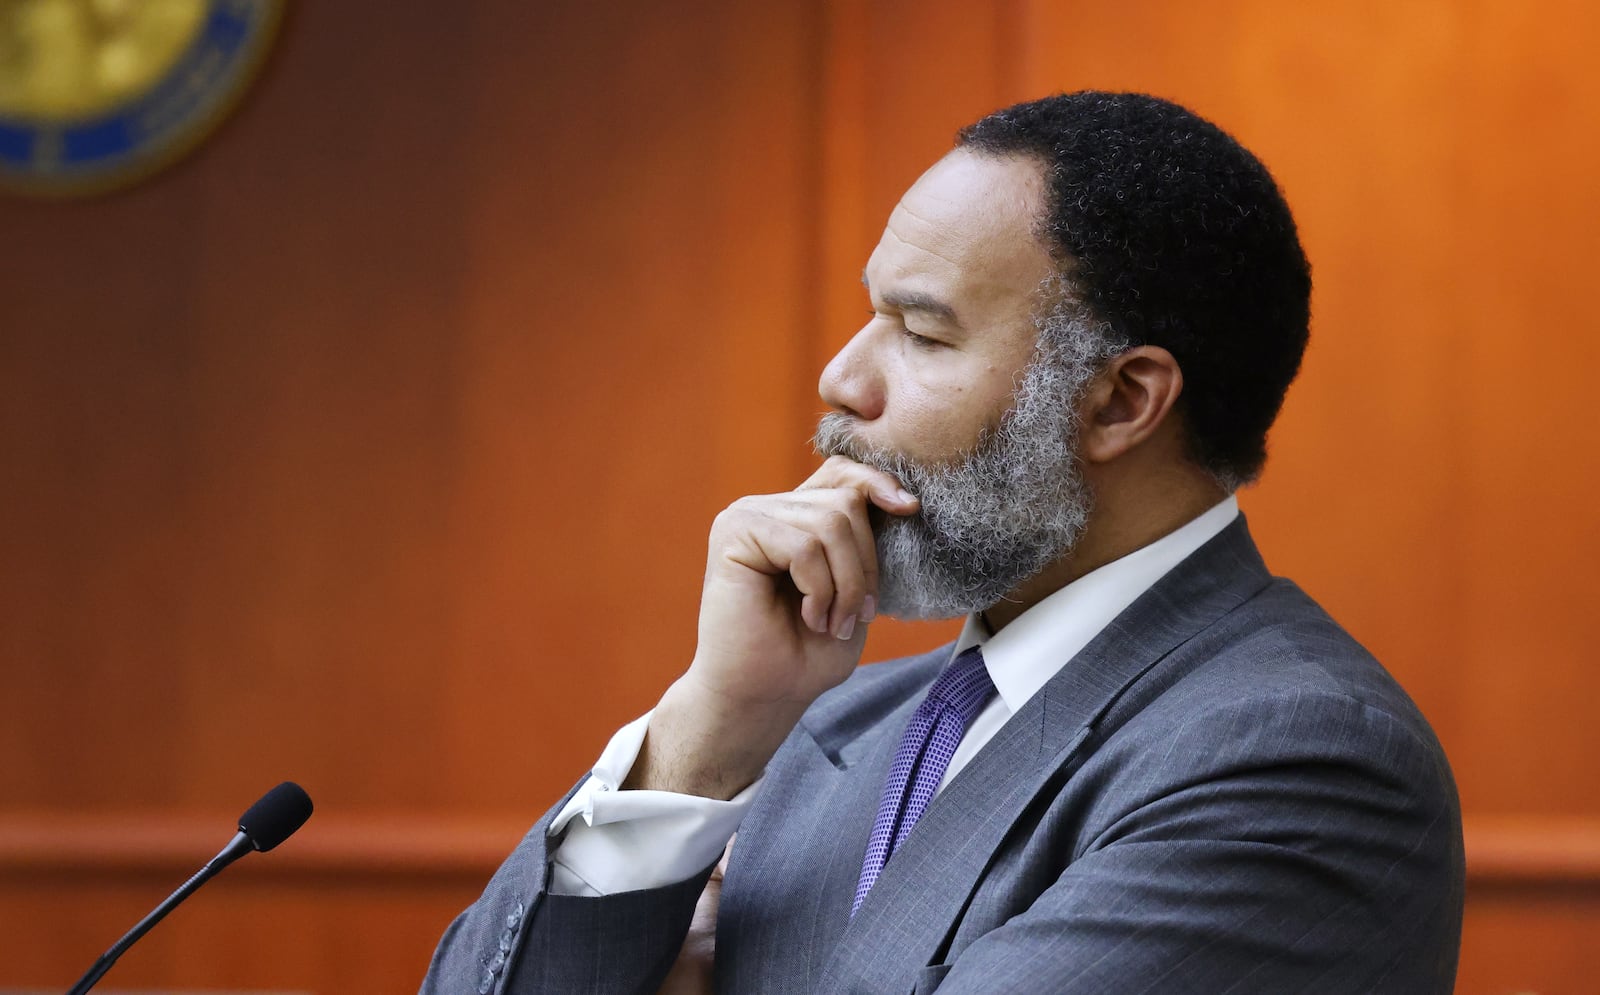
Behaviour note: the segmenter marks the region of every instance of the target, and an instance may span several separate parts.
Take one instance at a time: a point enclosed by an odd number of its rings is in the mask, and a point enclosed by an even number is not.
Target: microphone
[[[286,781],[273,788],[248,809],[238,820],[238,833],[213,859],[159,905],[97,960],[93,966],[70,990],[66,995],[85,995],[123,953],[199,887],[237,859],[252,851],[269,852],[299,829],[312,814],[313,804],[306,792],[297,784]]]

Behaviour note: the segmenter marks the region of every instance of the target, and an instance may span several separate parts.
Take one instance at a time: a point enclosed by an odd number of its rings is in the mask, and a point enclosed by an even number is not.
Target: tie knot
[[[929,701],[937,700],[960,716],[963,726],[967,726],[997,691],[988,673],[978,646],[973,646],[959,654],[933,684],[928,693]]]

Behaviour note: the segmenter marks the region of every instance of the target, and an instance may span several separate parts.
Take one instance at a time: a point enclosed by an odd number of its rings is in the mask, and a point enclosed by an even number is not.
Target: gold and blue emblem
[[[170,163],[196,145],[234,106],[261,64],[283,13],[281,0],[0,0],[0,189],[48,196],[93,193],[125,185]]]

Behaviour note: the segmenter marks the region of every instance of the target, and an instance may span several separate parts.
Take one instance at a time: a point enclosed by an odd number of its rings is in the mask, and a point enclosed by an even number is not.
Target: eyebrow
[[[879,295],[884,304],[898,311],[919,313],[941,320],[957,327],[961,324],[953,308],[947,303],[928,293],[916,291],[887,291]],[[864,271],[862,277],[862,285],[871,291],[871,286]]]

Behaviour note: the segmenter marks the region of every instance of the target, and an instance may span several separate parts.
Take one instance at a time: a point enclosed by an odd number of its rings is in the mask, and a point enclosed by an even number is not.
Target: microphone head
[[[312,814],[313,804],[307,793],[297,784],[286,781],[273,788],[246,811],[239,819],[239,830],[247,836],[255,850],[263,852],[269,851],[281,843],[300,828]]]

